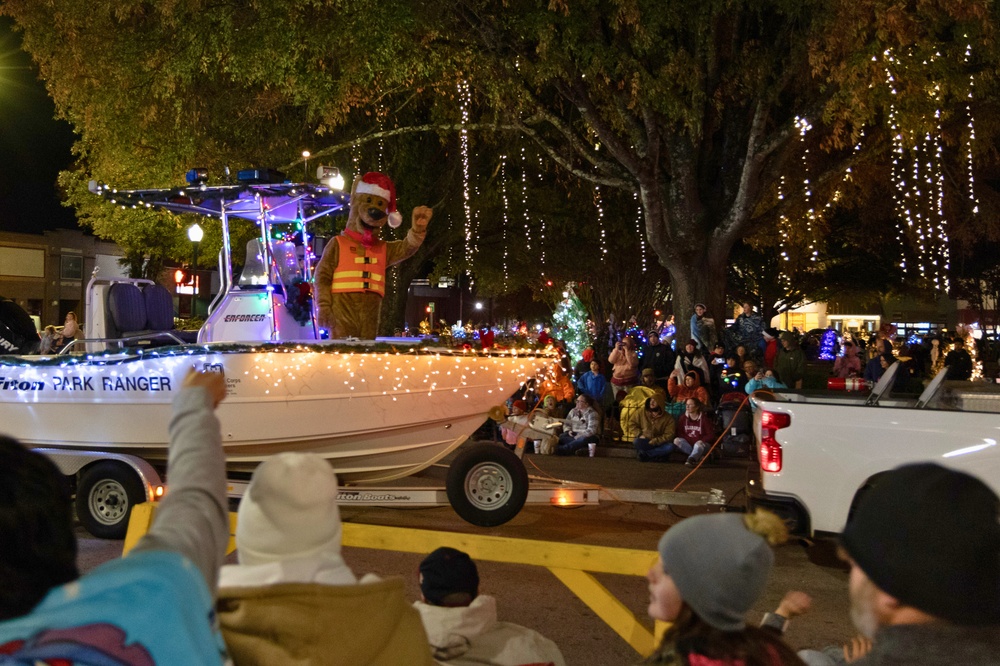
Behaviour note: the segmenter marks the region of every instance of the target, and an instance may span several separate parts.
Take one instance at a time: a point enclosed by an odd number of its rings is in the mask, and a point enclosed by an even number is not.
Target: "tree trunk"
[[[717,334],[721,334],[727,314],[725,301],[728,258],[737,234],[723,234],[716,231],[721,225],[720,221],[705,220],[705,210],[690,200],[692,196],[683,196],[656,185],[654,180],[640,178],[640,190],[649,243],[668,272],[671,278],[674,320],[677,331],[678,347],[690,338],[690,321],[696,302],[706,305],[706,316],[714,320]],[[679,201],[678,206],[671,206],[668,201]]]
[[[728,314],[725,299],[726,277],[726,254],[718,252],[707,252],[700,254],[670,257],[662,263],[670,271],[673,297],[673,305],[678,344],[678,348],[691,337],[690,322],[696,302],[706,305],[706,316],[714,320],[716,325],[717,339],[721,339],[721,332]]]

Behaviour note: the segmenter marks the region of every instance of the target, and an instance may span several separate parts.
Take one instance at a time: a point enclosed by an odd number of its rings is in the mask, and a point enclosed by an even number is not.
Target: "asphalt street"
[[[506,525],[486,529],[462,521],[450,507],[415,508],[342,507],[342,520],[348,522],[630,548],[654,551],[662,532],[683,518],[699,513],[722,511],[722,507],[667,506],[602,501],[600,505],[569,508],[529,504]],[[480,562],[481,591],[497,597],[500,619],[531,626],[558,643],[569,664],[630,664],[640,662],[640,656],[567,589],[546,569],[535,566]],[[813,611],[793,621],[785,638],[795,647],[813,647],[845,642],[853,634],[848,616],[847,575],[841,568],[812,562],[827,554],[824,548],[807,549],[798,542],[777,548],[775,567],[767,592],[751,613],[752,619],[775,607],[785,592],[794,589],[805,591],[813,597]],[[679,463],[640,463],[631,456],[585,458],[525,455],[526,465],[530,475],[602,485],[606,488],[640,488],[671,489],[692,471]],[[420,596],[415,575],[421,555],[346,547],[344,557],[356,574],[402,575],[414,600]],[[722,490],[732,509],[743,508],[742,488],[748,463],[744,461],[724,461],[700,468],[680,488],[693,491]],[[598,574],[597,578],[632,612],[651,627],[646,614],[648,595],[644,578]],[[97,541],[79,529],[81,568],[85,570],[121,553],[121,542]],[[389,485],[443,485],[446,468],[442,465]]]

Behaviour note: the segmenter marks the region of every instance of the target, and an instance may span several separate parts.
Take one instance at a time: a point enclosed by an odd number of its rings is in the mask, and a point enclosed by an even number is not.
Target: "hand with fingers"
[[[871,651],[872,645],[872,641],[863,635],[859,635],[854,637],[851,641],[843,646],[843,655],[846,663],[853,663],[865,656]]]

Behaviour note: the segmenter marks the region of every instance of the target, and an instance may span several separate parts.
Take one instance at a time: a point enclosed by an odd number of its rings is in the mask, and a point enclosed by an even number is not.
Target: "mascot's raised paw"
[[[412,216],[412,226],[415,231],[420,232],[425,232],[433,212],[432,208],[425,206],[418,206],[413,209]]]

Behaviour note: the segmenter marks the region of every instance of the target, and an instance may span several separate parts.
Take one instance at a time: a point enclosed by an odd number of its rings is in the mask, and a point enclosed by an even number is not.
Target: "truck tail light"
[[[761,427],[765,429],[776,430],[788,427],[790,424],[791,418],[789,414],[780,412],[776,412],[764,411],[762,414]]]
[[[776,430],[790,426],[791,416],[786,413],[764,411],[761,416],[761,440],[759,454],[761,469],[768,472],[780,472],[782,468],[782,447],[775,437]]]

